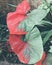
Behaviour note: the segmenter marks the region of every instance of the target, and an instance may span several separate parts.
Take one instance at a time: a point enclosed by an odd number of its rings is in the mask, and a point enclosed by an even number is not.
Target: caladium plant
[[[41,4],[37,9],[33,10],[29,13],[26,15],[26,14],[30,9],[29,3],[27,1],[23,1],[20,5],[18,5],[15,12],[11,13],[8,14],[7,21],[8,28],[10,32],[10,36],[11,34],[13,35],[9,37],[9,42],[12,49],[15,54],[16,52],[16,54],[21,62],[31,64],[33,64],[37,62],[41,59],[42,56],[44,51],[43,50],[43,43],[46,43],[49,38],[52,34],[50,35],[47,34],[51,34],[48,32],[44,39],[43,40],[42,40],[40,32],[37,26],[45,26],[43,25],[48,24],[52,25],[52,23],[48,21],[43,20],[46,16],[50,10],[50,9],[46,4],[48,3],[44,4]],[[22,12],[22,7],[25,7],[23,11]],[[46,39],[45,40],[46,37],[48,38]],[[36,59],[33,58],[34,56],[35,58]],[[19,50],[18,48],[19,45]],[[19,28],[19,32],[18,30]],[[17,37],[17,41],[16,39]],[[24,33],[25,32],[27,33]],[[48,37],[47,36],[48,35]]]
[[[16,11],[14,12],[8,13],[7,17],[7,21],[5,22],[7,22],[7,26],[9,31],[9,39],[8,39],[10,47],[11,47],[12,51],[10,52],[14,52],[17,56],[20,62],[27,64],[33,64],[40,65],[41,64],[42,65],[42,61],[43,62],[45,58],[44,59],[45,55],[44,57],[44,51],[46,55],[47,53],[52,51],[52,47],[51,46],[52,44],[48,42],[49,40],[52,36],[52,22],[47,20],[46,19],[47,14],[50,13],[51,13],[51,9],[50,6],[51,8],[50,1],[46,2],[48,1],[43,0],[42,4],[38,6],[38,8],[31,11],[30,10],[30,6],[27,0],[23,0],[25,1],[21,1],[23,2],[21,3],[16,7]],[[51,49],[50,50],[48,49],[49,47],[49,45]],[[30,11],[30,13],[27,12]],[[41,61],[41,63],[38,62]],[[43,30],[44,29],[46,30]]]

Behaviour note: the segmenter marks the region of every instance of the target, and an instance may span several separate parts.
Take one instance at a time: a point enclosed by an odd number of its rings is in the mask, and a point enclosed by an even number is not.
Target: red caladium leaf
[[[7,18],[7,24],[10,34],[20,34],[18,35],[22,34],[26,34],[27,32],[22,29],[18,29],[17,27],[21,21],[22,22],[26,17],[26,14],[30,9],[29,3],[25,0],[23,2],[22,0],[22,4],[21,2],[17,7],[15,12],[8,13]]]
[[[11,47],[13,52],[17,55],[20,61],[24,63],[28,63],[29,62],[29,58],[28,53],[26,57],[24,53],[23,54],[24,49],[28,50],[25,48],[29,47],[27,43],[22,41],[21,38],[23,36],[17,35],[10,35],[9,38],[9,42],[11,43],[9,43]]]
[[[9,31],[10,34],[9,39],[9,43],[12,49],[12,50],[18,57],[21,62],[28,63],[29,59],[29,58],[28,56],[26,60],[25,58],[27,57],[24,57],[23,51],[28,45],[26,43],[21,40],[21,37],[23,36],[20,36],[25,34],[28,33],[24,30],[23,29],[19,29],[17,28],[19,24],[20,23],[26,18],[26,14],[30,9],[29,2],[28,4],[27,0],[23,0],[22,3],[20,3],[17,7],[15,12],[8,13],[7,18],[7,24]]]

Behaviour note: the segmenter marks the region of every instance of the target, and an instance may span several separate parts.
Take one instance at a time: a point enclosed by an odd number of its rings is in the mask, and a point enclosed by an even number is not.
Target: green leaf
[[[31,30],[35,25],[39,25],[43,23],[39,21],[41,21],[45,18],[49,11],[49,9],[43,9],[43,7],[39,6],[41,7],[39,7],[36,9],[32,11],[30,12],[32,13],[27,14],[27,16],[25,20],[24,20],[19,24],[18,28],[24,28],[25,25],[27,28],[28,26],[28,28],[27,32],[28,31],[30,27]],[[27,25],[27,26],[26,26],[26,25]]]
[[[39,26],[50,25],[52,25],[52,23],[49,21],[48,21],[43,20],[39,22]]]
[[[28,30],[28,32],[25,36],[24,38],[27,43],[29,46],[30,47],[26,49],[29,51],[26,51],[24,48],[24,54],[26,52],[28,55],[29,53],[30,60],[28,64],[33,64],[37,62],[42,58],[43,52],[43,43],[40,32],[37,27],[34,27],[31,31],[31,28],[29,28],[29,31],[28,29],[28,25],[25,24],[23,27],[26,28],[23,30],[27,31]],[[26,25],[26,27],[24,26]]]
[[[50,30],[46,35],[44,39],[43,40],[44,44],[47,42],[52,35],[52,30]]]
[[[28,32],[28,35],[27,33],[25,37],[27,40],[28,45],[29,43],[30,51],[30,59],[29,64],[33,64],[39,61],[41,58],[43,54],[43,42],[39,31],[37,27],[34,28],[34,29]],[[33,61],[32,62],[32,60],[33,60]]]

